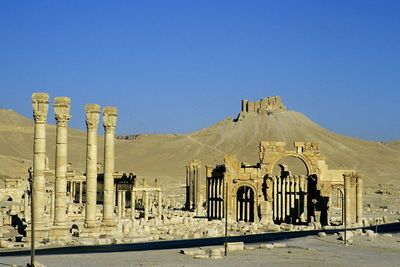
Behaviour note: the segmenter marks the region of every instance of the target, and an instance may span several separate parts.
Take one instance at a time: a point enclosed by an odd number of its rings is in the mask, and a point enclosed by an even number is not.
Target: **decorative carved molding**
[[[49,97],[47,93],[33,93],[32,96],[32,100],[33,116],[35,123],[40,124],[45,124],[46,122],[48,110],[49,101]]]
[[[103,112],[103,123],[104,129],[106,133],[113,133],[115,132],[117,117],[118,116],[116,107],[104,107]]]
[[[86,114],[86,122],[87,128],[89,131],[92,130],[97,130],[99,122],[100,114],[100,106],[97,104],[88,104],[85,106]]]

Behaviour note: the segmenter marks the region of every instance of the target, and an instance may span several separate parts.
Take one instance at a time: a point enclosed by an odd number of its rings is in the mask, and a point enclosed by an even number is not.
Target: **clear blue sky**
[[[240,99],[256,100],[269,96],[280,95],[289,109],[302,112],[325,128],[342,134],[365,139],[386,141],[400,139],[400,1],[192,1],[152,0],[140,1],[0,1],[0,107],[13,109],[28,117],[32,116],[30,100],[32,92],[48,92],[52,98],[56,96],[69,96],[72,100],[72,114],[70,127],[84,129],[84,104],[97,103],[103,106],[116,106],[120,109],[117,134],[150,133],[186,133],[201,129],[229,116],[236,116],[240,109]],[[51,108],[49,122],[54,123]]]

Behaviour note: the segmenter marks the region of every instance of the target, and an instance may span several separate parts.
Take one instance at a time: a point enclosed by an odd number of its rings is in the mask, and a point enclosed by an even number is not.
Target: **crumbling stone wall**
[[[246,113],[269,114],[286,111],[287,110],[285,105],[283,104],[280,96],[272,96],[274,97],[269,97],[258,100],[259,101],[254,101],[242,100],[242,113]]]

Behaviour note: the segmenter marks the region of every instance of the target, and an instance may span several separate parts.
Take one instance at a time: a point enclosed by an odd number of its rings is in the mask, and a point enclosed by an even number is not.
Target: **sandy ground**
[[[73,255],[61,255],[37,256],[37,261],[48,266],[162,266],[274,266],[394,266],[400,266],[400,234],[394,234],[393,237],[385,237],[382,235],[372,238],[365,236],[354,236],[352,245],[345,247],[341,241],[337,240],[337,236],[330,235],[326,237],[318,237],[314,236],[283,241],[289,247],[283,248],[263,249],[259,248],[252,250],[229,252],[228,256],[218,260],[212,259],[196,259],[192,256],[180,254],[178,249],[151,251],[83,254]],[[1,264],[14,264],[25,265],[29,260],[29,256],[24,256],[20,257],[4,257],[0,258],[0,266],[7,266]],[[258,244],[251,244],[248,246],[258,247]]]

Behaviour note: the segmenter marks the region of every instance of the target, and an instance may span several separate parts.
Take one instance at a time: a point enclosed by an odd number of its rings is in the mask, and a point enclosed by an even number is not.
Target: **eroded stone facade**
[[[320,154],[318,143],[300,142],[294,142],[295,150],[285,150],[285,142],[261,142],[259,146],[259,162],[255,165],[249,165],[239,162],[233,155],[224,156],[224,164],[214,167],[208,166],[206,170],[207,176],[207,216],[211,219],[220,219],[225,217],[225,207],[227,207],[228,220],[237,221],[272,223],[278,224],[282,223],[299,224],[314,223],[324,225],[332,224],[330,218],[332,214],[331,206],[339,207],[342,215],[346,214],[346,222],[353,225],[362,223],[362,177],[353,170],[329,170],[325,160]],[[281,170],[279,175],[274,175],[274,168],[280,160],[287,157],[293,157],[299,159],[305,166],[306,171],[305,175],[296,175],[291,173],[290,167],[284,164],[280,165]]]

